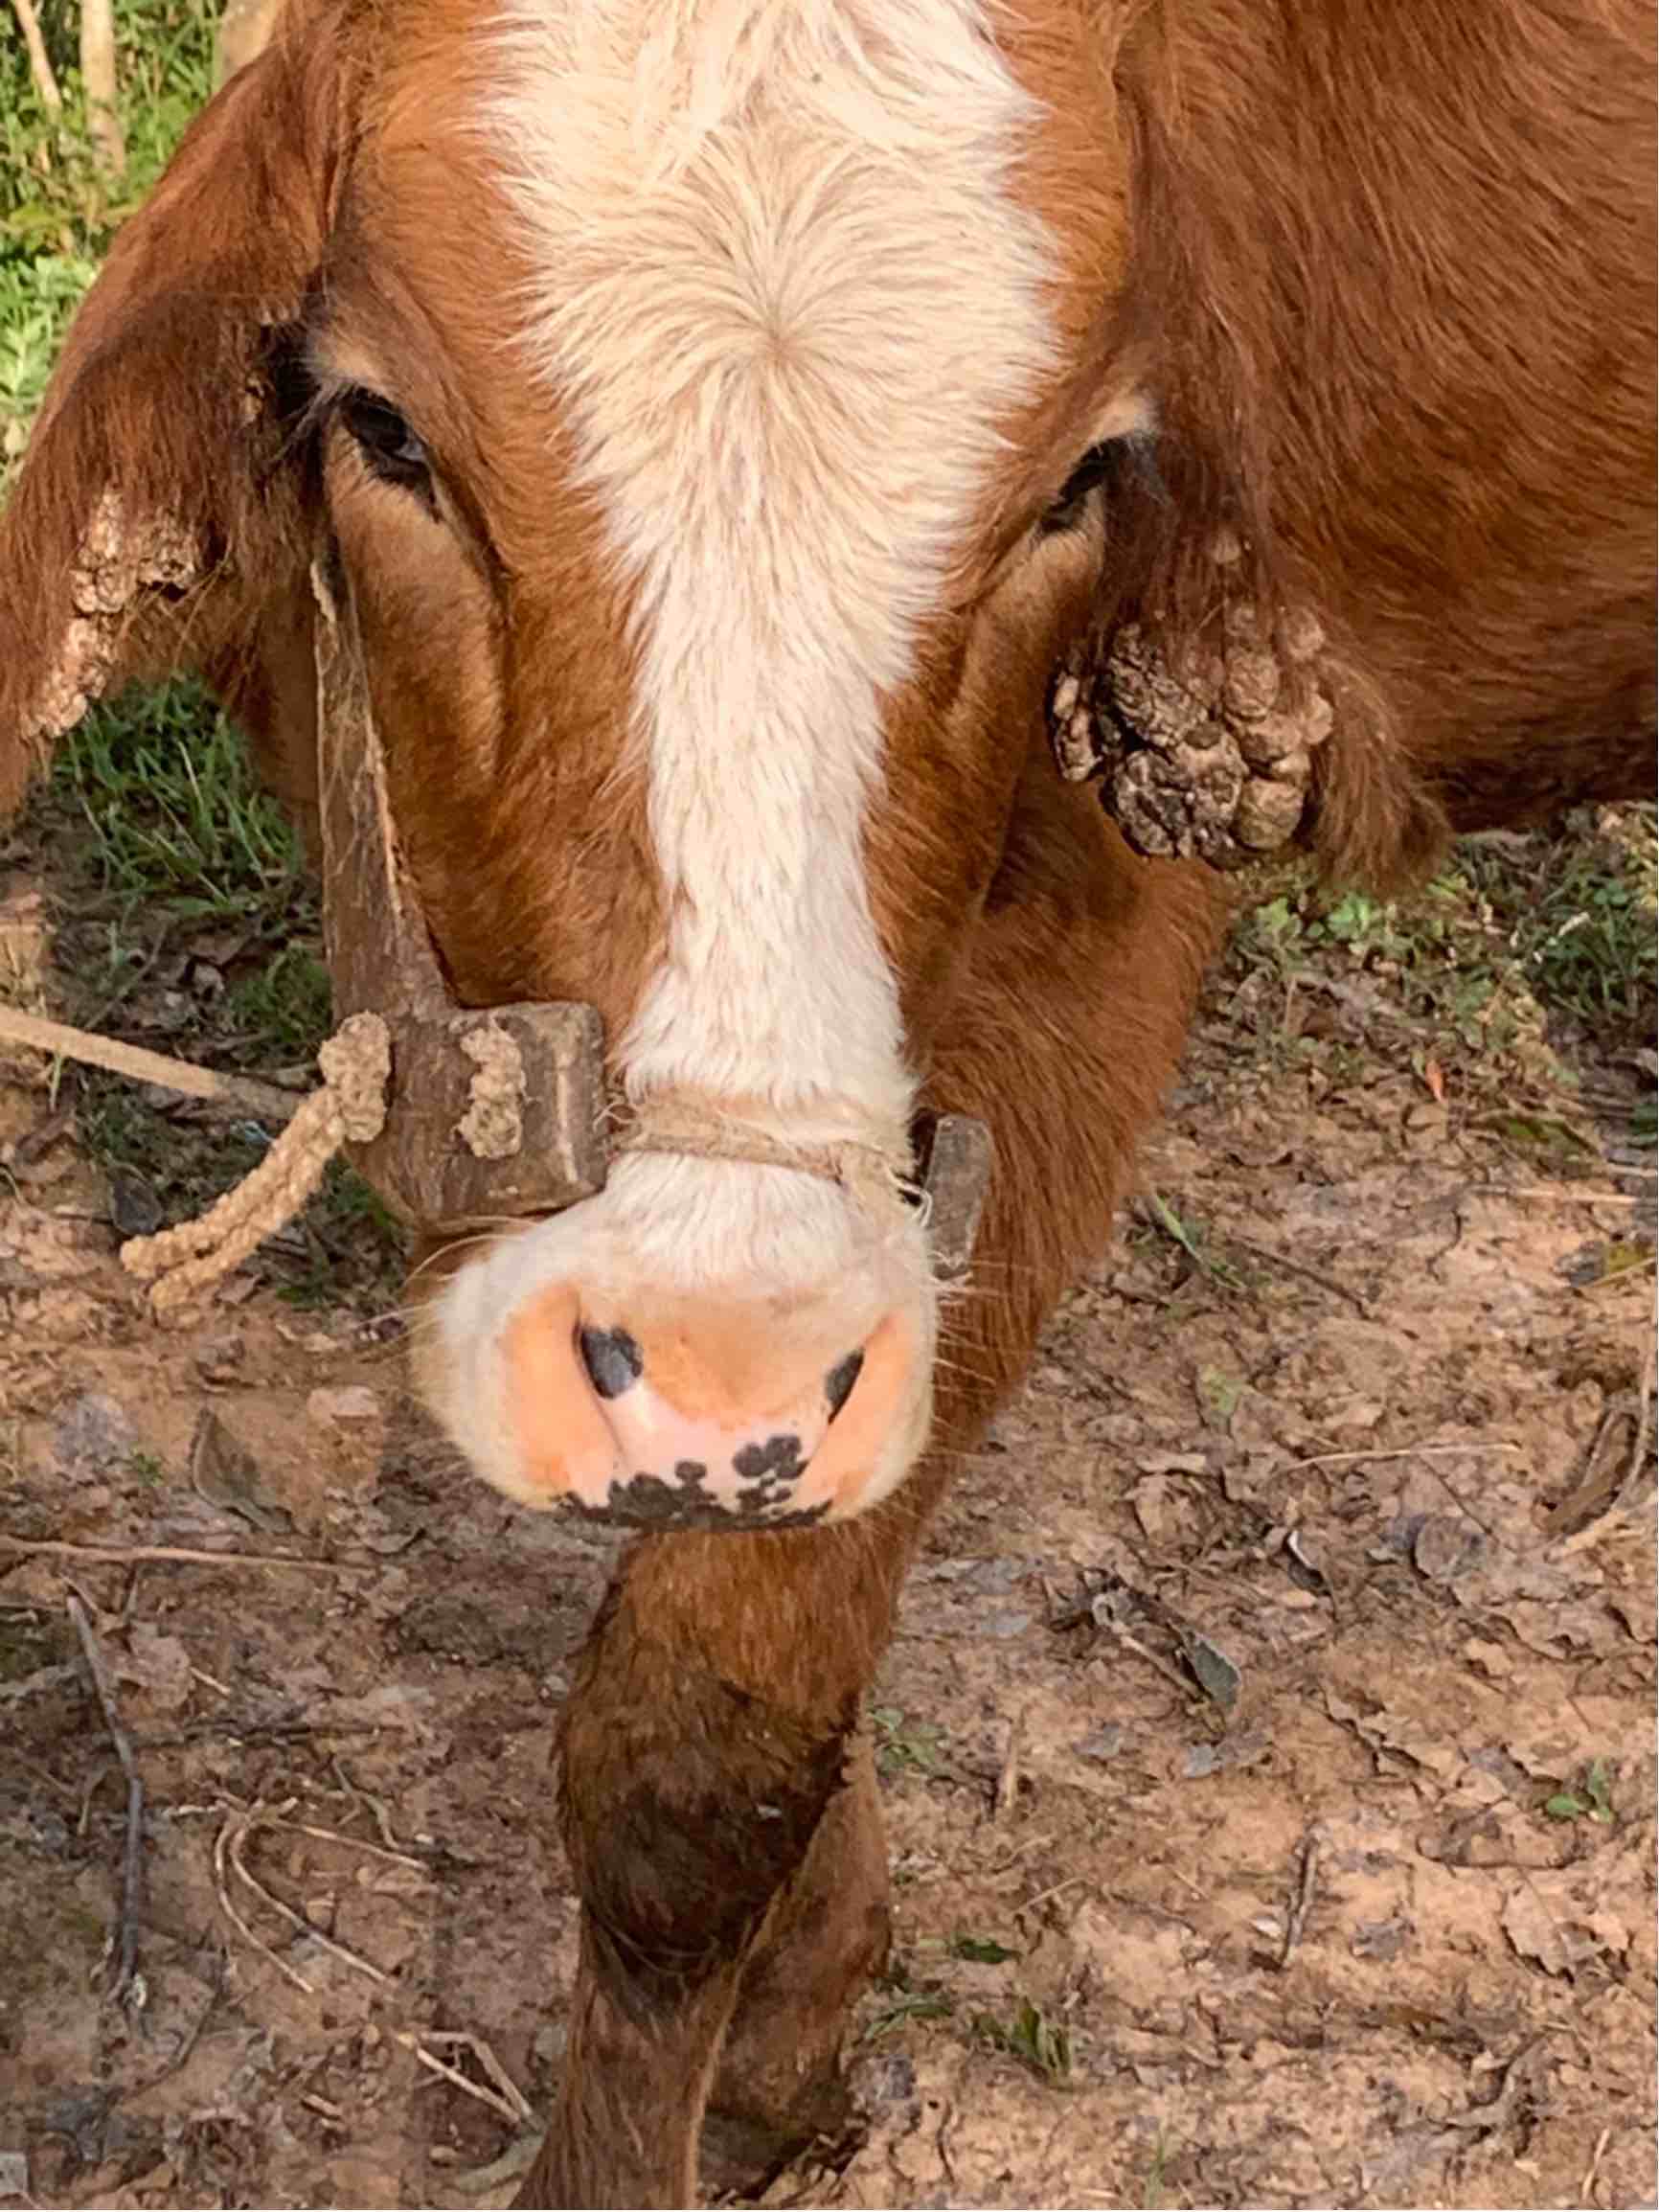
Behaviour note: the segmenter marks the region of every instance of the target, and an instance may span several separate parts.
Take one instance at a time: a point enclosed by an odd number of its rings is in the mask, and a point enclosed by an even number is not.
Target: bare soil
[[[1269,978],[1234,968],[1219,982],[1120,1243],[1056,1315],[1034,1371],[935,1526],[874,1701],[897,1885],[893,1965],[860,2006],[852,2053],[866,2126],[772,2182],[767,2202],[861,2205],[1646,2205],[1654,2202],[1654,1562],[1650,1426],[1652,1174],[1577,1102],[1558,1110],[1581,1134],[1564,1154],[1526,1147],[1477,1088],[1414,1070],[1382,977],[1305,982],[1295,1017]],[[0,2197],[53,2206],[504,2204],[557,2073],[576,1918],[552,1823],[551,1739],[568,1665],[615,1551],[605,1539],[514,1511],[462,1471],[403,1399],[396,1322],[291,1307],[254,1272],[185,1333],[155,1329],[115,1262],[109,1191],[35,1075],[0,1086],[0,1142],[30,1166],[0,1210]],[[122,2000],[107,1995],[121,1901],[126,1788],[66,1605],[81,1595],[147,1795],[138,1976]],[[156,1559],[137,1547],[236,1551],[227,1564]],[[15,1539],[132,1554],[15,1549]]]

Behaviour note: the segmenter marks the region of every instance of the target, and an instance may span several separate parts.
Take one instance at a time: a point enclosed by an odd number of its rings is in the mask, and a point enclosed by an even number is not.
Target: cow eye
[[[1074,527],[1080,518],[1081,510],[1087,498],[1118,467],[1114,441],[1094,445],[1079,459],[1056,497],[1044,513],[1038,525],[1039,534],[1048,535]]]
[[[1039,535],[1048,535],[1077,527],[1089,496],[1103,488],[1108,503],[1136,487],[1161,503],[1168,498],[1159,474],[1153,439],[1140,432],[1104,440],[1091,447],[1081,456],[1037,525]]]
[[[370,470],[383,481],[429,493],[431,473],[426,450],[404,418],[386,401],[365,389],[354,387],[346,392],[339,402],[340,421],[358,446]]]

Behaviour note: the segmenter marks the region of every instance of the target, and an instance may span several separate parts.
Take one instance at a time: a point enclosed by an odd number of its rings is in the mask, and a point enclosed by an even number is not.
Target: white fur
[[[678,1084],[765,1103],[791,1130],[801,1110],[844,1101],[889,1141],[901,1140],[911,1103],[896,988],[876,937],[864,876],[863,815],[881,770],[881,699],[907,680],[918,625],[933,609],[999,457],[1002,433],[1054,359],[1046,295],[1055,268],[1043,229],[1013,198],[1011,171],[1036,114],[991,43],[979,0],[511,0],[496,30],[500,84],[489,118],[539,264],[522,333],[541,373],[578,424],[585,471],[637,591],[637,735],[647,765],[651,832],[670,904],[667,954],[620,1053],[630,1092]]]
[[[913,1101],[896,984],[876,936],[865,871],[866,810],[882,779],[883,701],[911,679],[919,628],[939,608],[989,497],[1009,429],[1057,363],[1048,302],[1058,265],[1041,225],[1016,199],[1013,171],[1038,114],[995,50],[982,0],[503,0],[484,64],[493,88],[480,122],[535,269],[513,331],[576,435],[582,470],[637,607],[633,742],[646,775],[650,830],[670,905],[666,954],[617,1053],[631,1095],[679,1086],[742,1102],[745,1112],[805,1144],[851,1136],[902,1148]],[[612,1312],[637,1311],[659,1290],[753,1305],[757,1329],[807,1328],[825,1372],[891,1311],[909,1316],[917,1371],[859,1503],[870,1505],[904,1474],[925,1432],[936,1314],[920,1224],[896,1208],[867,1213],[831,1186],[782,1170],[656,1155],[621,1160],[604,1194],[462,1268],[440,1300],[425,1362],[431,1399],[485,1474],[526,1495],[508,1407],[500,1335],[512,1311],[551,1281],[571,1281]]]

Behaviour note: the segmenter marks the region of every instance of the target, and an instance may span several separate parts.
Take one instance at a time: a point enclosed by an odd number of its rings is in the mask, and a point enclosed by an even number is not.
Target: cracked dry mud
[[[1632,1413],[1651,1335],[1651,1273],[1598,1274],[1596,1253],[1649,1236],[1650,1174],[1543,1170],[1428,1094],[1398,1050],[1266,1080],[1216,992],[1144,1182],[1204,1235],[1208,1267],[1135,1220],[1053,1321],[1030,1383],[964,1476],[930,1538],[874,1700],[897,1885],[893,1969],[858,2008],[852,2055],[867,2129],[774,2180],[767,2201],[859,2205],[1639,2205],[1653,2202],[1653,1622],[1651,1469]],[[157,1334],[119,1275],[97,1176],[73,1163],[56,1182],[0,1200],[1,1530],[27,1539],[308,1554],[331,1571],[0,1555],[0,2185],[48,2206],[491,2204],[511,2197],[518,2123],[434,2073],[415,2046],[487,2089],[476,2036],[537,2109],[555,2078],[577,1923],[553,1829],[549,1750],[569,1658],[600,1588],[612,1539],[514,1511],[463,1473],[402,1402],[397,1351],[350,1313],[304,1314],[243,1284],[192,1334]],[[72,1586],[94,1611],[150,1804],[138,2003],[105,2001],[102,1960],[119,1911],[123,1797],[115,1758],[64,1608]],[[0,1090],[7,1137],[46,1112],[39,1089]],[[228,1924],[218,1881],[265,1950]]]

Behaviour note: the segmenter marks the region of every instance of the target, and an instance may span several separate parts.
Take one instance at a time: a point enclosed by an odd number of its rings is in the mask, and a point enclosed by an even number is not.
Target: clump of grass
[[[1351,1043],[1362,1028],[1369,1043],[1407,1052],[1422,1073],[1432,1056],[1440,1070],[1493,1090],[1508,1090],[1517,1075],[1542,1088],[1575,1088],[1578,1081],[1557,1056],[1568,1042],[1617,1061],[1651,1040],[1659,986],[1656,934],[1654,809],[1579,809],[1554,834],[1497,833],[1460,840],[1438,878],[1411,897],[1385,902],[1352,891],[1337,897],[1293,867],[1276,878],[1270,896],[1239,923],[1233,945],[1232,974],[1251,984],[1240,1001],[1262,1044],[1297,1057],[1316,1057],[1334,1082],[1360,1072],[1343,1065],[1344,1038],[1279,1032],[1282,1010],[1307,1002],[1303,983],[1340,1005]]]
[[[912,1772],[929,1779],[949,1777],[954,1770],[943,1749],[944,1733],[936,1723],[909,1720],[899,1708],[873,1707],[871,1716],[875,1731],[875,1754],[878,1772],[890,1776]]]
[[[1049,2019],[1030,1999],[1022,1999],[1011,2018],[1006,2022],[989,2014],[977,2015],[972,2025],[981,2040],[1016,2060],[1051,2086],[1060,2086],[1071,2076],[1074,2055],[1070,2030],[1062,2023]]]
[[[1561,840],[1537,839],[1524,868],[1506,864],[1511,855],[1477,842],[1466,848],[1468,872],[1509,935],[1509,944],[1529,984],[1546,1008],[1568,1016],[1613,1046],[1650,1042],[1659,990],[1659,944],[1656,940],[1655,810],[1645,805],[1577,819],[1575,833]]]
[[[159,904],[180,921],[241,924],[262,933],[310,922],[302,859],[296,837],[277,805],[255,786],[241,739],[196,685],[182,682],[94,709],[58,750],[51,781],[51,793],[80,817],[86,868],[102,889],[129,905]]]

